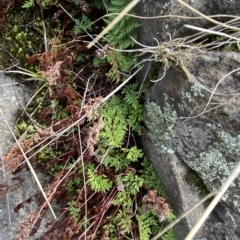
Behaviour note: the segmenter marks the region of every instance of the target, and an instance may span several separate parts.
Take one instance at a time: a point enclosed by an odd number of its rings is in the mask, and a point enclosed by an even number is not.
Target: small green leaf
[[[23,8],[30,8],[34,6],[34,0],[27,0],[29,1],[25,1],[22,7]]]

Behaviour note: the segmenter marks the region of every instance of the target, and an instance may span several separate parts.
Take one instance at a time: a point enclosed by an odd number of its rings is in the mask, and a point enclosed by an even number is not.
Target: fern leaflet
[[[79,19],[75,19],[75,24],[73,28],[75,34],[79,34],[83,32],[90,31],[92,30],[92,22],[86,15],[82,15],[82,17],[79,21]]]
[[[103,176],[93,173],[94,172],[90,169],[89,168],[87,173],[88,175],[88,182],[90,185],[92,190],[99,192],[105,193],[110,190],[112,186],[112,182],[108,179],[103,177]]]
[[[34,0],[27,0],[29,1],[25,1],[22,7],[23,8],[28,8],[26,9],[33,7],[34,5]]]

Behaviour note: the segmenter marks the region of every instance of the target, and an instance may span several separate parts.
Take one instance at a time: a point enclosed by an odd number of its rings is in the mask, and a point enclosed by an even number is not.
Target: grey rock
[[[169,41],[169,33],[172,38],[183,37],[192,32],[185,28],[184,29],[184,24],[191,24],[191,25],[204,27],[209,23],[202,19],[197,18],[193,19],[189,19],[188,16],[197,17],[191,11],[182,5],[176,0],[141,0],[137,6],[135,10],[139,16],[150,17],[157,16],[160,18],[139,19],[141,26],[139,29],[139,36],[138,40],[142,43],[148,45],[156,45],[157,41],[153,39],[156,38],[159,42],[164,41]],[[183,1],[191,4],[190,6],[205,14],[210,15],[209,1],[202,0],[200,1]],[[215,7],[219,4],[215,2],[215,4],[211,3],[211,7]],[[176,17],[164,17],[164,15],[176,15]],[[185,16],[187,18],[182,18]]]
[[[146,94],[146,125],[148,128],[150,138],[150,142],[143,141],[145,152],[147,156],[152,162],[169,195],[169,201],[178,216],[182,211],[187,209],[199,200],[199,196],[188,184],[184,179],[187,170],[181,171],[188,166],[198,173],[209,191],[217,190],[227,178],[237,163],[240,152],[240,120],[233,114],[240,111],[239,95],[237,92],[239,79],[231,75],[227,77],[225,81],[222,81],[220,86],[212,97],[209,107],[212,108],[212,102],[217,107],[203,114],[202,113],[211,95],[206,89],[210,82],[214,87],[228,72],[240,65],[240,54],[236,53],[228,53],[198,52],[198,55],[192,55],[191,60],[185,59],[185,64],[190,71],[194,70],[195,79],[201,84],[203,96],[195,95],[191,91],[191,87],[194,83],[189,81],[185,75],[175,68],[171,68],[163,79],[155,84]],[[215,217],[211,217],[196,237],[206,236],[210,239],[229,239],[240,239],[238,227],[240,224],[239,201],[240,196],[239,193],[240,179],[237,179],[225,195],[218,206],[215,210]],[[170,145],[167,149],[173,149],[175,153],[162,153],[159,149],[158,141],[162,137],[157,135],[158,131],[154,131],[150,126],[157,125],[151,121],[157,119],[149,109],[148,102],[153,102],[164,111],[169,111],[166,106],[172,106],[171,110],[177,112],[177,117],[174,127],[169,130],[166,126],[165,128],[171,137],[166,144]],[[179,239],[183,239],[187,232],[184,227],[180,226],[175,228]],[[189,216],[186,219],[189,231],[196,219]],[[191,103],[182,95],[188,91],[191,98]],[[204,71],[198,68],[199,60],[204,67]],[[198,209],[196,214],[201,215],[204,207]],[[182,172],[181,177],[177,176],[178,171]],[[168,100],[164,97],[164,93],[168,95]],[[163,114],[166,123],[168,117]],[[153,157],[152,153],[153,151],[158,151]],[[166,136],[166,133],[161,132],[162,136]],[[206,63],[202,59],[208,59]],[[215,59],[219,59],[217,65]]]
[[[10,129],[13,131],[18,111],[23,109],[31,94],[33,89],[26,86],[27,85],[20,84],[16,81],[0,73],[0,152],[0,156],[1,160],[0,164],[0,240],[8,240],[17,238],[19,228],[21,231],[21,223],[25,221],[29,213],[35,212],[39,207],[38,197],[33,197],[31,202],[25,204],[18,212],[16,208],[19,204],[38,193],[40,193],[31,173],[28,171],[23,171],[13,175],[6,165],[2,163],[2,158],[14,144],[14,139]],[[43,221],[42,219],[41,225],[37,233],[34,236],[23,238],[28,240],[35,239],[48,229],[44,226],[48,223],[53,221],[53,217],[49,211]],[[47,184],[47,177],[36,170],[39,179],[43,186]],[[8,192],[6,186],[10,186]],[[20,178],[22,181],[18,182]]]
[[[145,97],[145,108],[146,124],[148,139],[142,139],[143,147],[146,155],[153,165],[169,196],[168,200],[177,216],[192,206],[201,199],[198,189],[190,185],[186,180],[189,168],[193,169],[202,179],[207,189],[211,191],[219,188],[236,165],[240,154],[240,103],[239,99],[240,75],[238,70],[224,78],[231,71],[238,68],[240,64],[240,54],[232,52],[209,52],[197,50],[188,50],[181,57],[182,62],[193,78],[189,78],[178,66],[170,67],[162,80],[156,83],[147,93]],[[240,239],[239,186],[239,177],[233,184],[195,237],[195,239]],[[192,32],[184,28],[184,24],[204,27],[210,23],[200,19],[190,20],[176,17],[150,20],[140,20],[141,24],[138,41],[145,45],[155,46],[161,42],[171,41],[169,35],[173,38],[189,36]],[[137,8],[138,14],[144,16],[178,15],[185,16],[193,16],[193,14],[174,0],[170,1],[156,0],[158,1],[142,1]],[[207,15],[220,14],[238,14],[239,1],[217,1],[185,1],[199,11]],[[207,206],[203,205],[188,216],[175,227],[177,239],[182,240]],[[160,73],[158,79],[164,71],[163,66],[159,69],[153,67],[152,63],[146,63],[144,70],[137,76],[140,82],[152,80],[153,71]],[[211,94],[220,79],[222,79],[213,96]]]

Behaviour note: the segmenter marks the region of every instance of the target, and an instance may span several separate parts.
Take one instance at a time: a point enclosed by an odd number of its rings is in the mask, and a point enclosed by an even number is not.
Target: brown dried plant
[[[157,191],[155,190],[149,190],[147,194],[142,198],[142,203],[143,203],[142,207],[145,211],[149,210],[149,205],[147,204],[151,204],[152,209],[155,211],[160,222],[164,221],[168,216],[170,212],[170,208],[168,204],[166,203],[166,199],[157,195]]]

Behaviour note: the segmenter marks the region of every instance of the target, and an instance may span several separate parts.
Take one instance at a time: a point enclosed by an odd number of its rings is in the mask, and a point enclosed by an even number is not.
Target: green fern
[[[127,212],[123,210],[119,210],[117,214],[114,218],[115,223],[119,230],[119,232],[121,232],[125,234],[126,233],[130,233],[132,229],[131,225],[132,223],[132,221],[129,212]]]
[[[108,55],[107,56],[107,60],[111,65],[112,66],[108,73],[106,75],[110,77],[113,81],[119,82],[122,78],[122,76],[121,72],[128,72],[132,66],[134,62],[134,58],[132,54],[128,54],[115,51],[109,51]]]
[[[117,149],[113,149],[109,151],[103,162],[104,166],[108,168],[112,168],[116,171],[118,171],[124,168],[127,164],[125,164],[126,154],[125,152],[118,152]],[[106,150],[104,150],[103,153],[103,155],[105,151],[106,153]],[[117,153],[119,154],[116,154]]]
[[[81,209],[79,208],[74,200],[70,201],[66,204],[68,205],[68,209],[73,218],[75,222],[77,222]]]
[[[121,11],[128,3],[126,0],[110,0],[106,1],[107,8],[109,13],[120,13]]]
[[[131,130],[137,131],[139,134],[141,130],[141,124],[143,120],[143,106],[139,103],[137,88],[137,84],[133,84],[126,87],[123,92],[123,100],[116,96],[113,96],[111,100],[104,106],[103,115],[105,127],[100,134],[101,142],[105,142],[105,146],[109,146],[114,148],[121,147],[125,135],[127,131],[127,124],[133,129]]]
[[[123,209],[125,209],[125,211],[130,211],[132,207],[132,197],[136,195],[139,191],[141,187],[142,187],[144,183],[144,179],[132,173],[128,173],[125,175],[121,175],[117,177],[115,182],[119,189],[119,191],[116,197],[112,202],[113,205],[121,207]],[[121,186],[121,190],[120,188]]]
[[[116,48],[121,49],[125,49],[129,47],[133,47],[134,45],[134,41],[129,37],[131,36],[135,38],[137,36],[132,31],[141,25],[133,18],[129,16],[124,16],[126,17],[122,18],[120,22],[111,30],[107,36],[108,40],[112,46],[113,45]],[[109,13],[120,13],[125,7],[129,2],[128,0],[120,0],[122,1],[116,0],[111,0],[106,3],[107,7]],[[111,18],[105,19],[104,19],[107,24],[108,24],[113,20],[114,16],[109,17]]]
[[[137,36],[135,35],[133,31],[140,26],[132,17],[126,16],[122,18],[122,20],[116,25],[117,26],[106,35],[108,36],[106,36],[110,44],[112,44],[115,48],[122,49],[120,50],[126,49],[130,47],[133,47],[135,43],[134,42],[131,37],[133,37],[135,40]],[[105,22],[108,24],[113,20],[106,20],[105,18]]]
[[[103,227],[105,230],[105,237],[112,240],[117,239],[115,240],[120,239],[115,236],[123,235],[121,236],[126,236],[124,239],[129,239],[126,235],[131,233],[132,231],[132,222],[131,215],[129,211],[128,212],[124,210],[120,209],[115,216],[112,216],[108,217],[108,221],[111,222]]]
[[[176,238],[173,228],[169,229],[171,230],[167,230],[169,231],[162,236],[162,240],[176,240]]]
[[[172,211],[171,209],[167,218],[167,220],[169,223],[173,222],[176,218],[176,217]]]
[[[127,148],[123,148],[123,142],[129,126],[133,130],[137,132],[141,132],[141,125],[140,125],[143,120],[143,106],[139,102],[137,88],[137,84],[131,84],[124,89],[122,98],[117,96],[113,96],[111,100],[107,102],[103,109],[103,113],[104,127],[100,133],[99,138],[100,136],[101,147],[99,150],[100,156],[105,153],[108,148],[108,153],[103,162],[106,167],[113,167],[117,171],[129,166],[131,163],[135,162],[140,158],[142,158],[143,154],[141,150],[137,149],[137,147]]]
[[[141,176],[143,179],[144,177],[145,185],[146,189],[155,189],[159,195],[164,197],[164,198],[168,197],[166,195],[166,193],[160,180],[156,174],[152,164],[145,158],[144,159],[142,163],[142,170],[140,170]]]
[[[136,35],[133,30],[140,26],[135,19],[129,16],[124,16],[121,20],[106,36],[108,43],[115,48],[123,50],[134,46],[134,41],[130,38],[132,37],[136,39]],[[114,81],[120,81],[122,78],[121,72],[127,73],[134,64],[135,55],[131,53],[125,53],[113,51],[109,51],[107,58],[108,62],[112,65],[112,67],[109,72],[108,76]],[[106,6],[109,13],[120,13],[129,2],[128,0],[110,0],[105,2]],[[104,19],[107,25],[113,20],[115,16],[111,16]]]
[[[125,175],[121,175],[116,178],[116,183],[119,184],[123,184],[125,191],[126,191],[130,194],[134,195],[138,193],[140,189],[143,185],[144,183],[144,179],[130,172]]]
[[[138,161],[139,159],[143,157],[143,155],[142,150],[139,149],[135,146],[134,146],[129,149],[122,149],[127,152],[127,154],[126,158],[128,161],[129,162],[128,165],[130,165],[130,163]]]
[[[102,59],[97,57],[94,57],[93,60],[93,66],[97,68],[98,68],[104,63],[106,63],[106,59]]]
[[[75,19],[75,24],[73,28],[75,34],[79,34],[83,32],[92,31],[92,22],[87,16],[83,14],[80,20],[79,19]]]
[[[34,0],[27,0],[29,1],[26,0],[23,5],[22,8],[28,8],[26,9],[33,7],[34,5]]]
[[[138,214],[137,213],[136,218],[138,222],[138,226],[139,230],[140,240],[149,240],[152,233],[152,228],[154,227],[158,227],[159,229],[159,223],[157,217],[153,215],[150,211],[146,212],[140,212],[140,214]]]
[[[135,145],[134,147],[128,148],[122,148],[121,150],[113,149],[109,151],[103,162],[104,166],[108,168],[114,168],[115,172],[116,171],[122,170],[122,169],[131,165],[131,163],[136,162],[140,159],[138,158],[142,158],[143,156],[142,150],[138,149]],[[117,152],[118,154],[115,153]]]
[[[140,103],[139,98],[139,94],[137,90],[138,85],[136,84],[132,84],[127,86],[122,91],[125,96],[124,97],[124,102],[127,106],[128,110],[128,115],[127,120],[132,129],[140,134],[141,130],[141,123],[143,122],[144,118],[143,109],[143,105]]]
[[[104,123],[104,128],[99,135],[103,142],[104,141],[106,146],[115,147],[121,147],[122,143],[123,140],[127,130],[127,124],[125,120],[125,113],[123,112],[122,105],[119,98],[115,96],[113,96],[111,100],[105,105],[103,113]]]
[[[88,177],[88,182],[92,190],[103,193],[105,193],[110,190],[112,186],[112,182],[108,179],[100,175],[93,173],[94,172],[90,169],[89,168],[87,173]]]
[[[124,191],[120,191],[117,195],[115,199],[112,202],[113,205],[116,206],[123,207],[121,208],[127,209],[131,209],[132,205],[132,197],[128,192]]]

